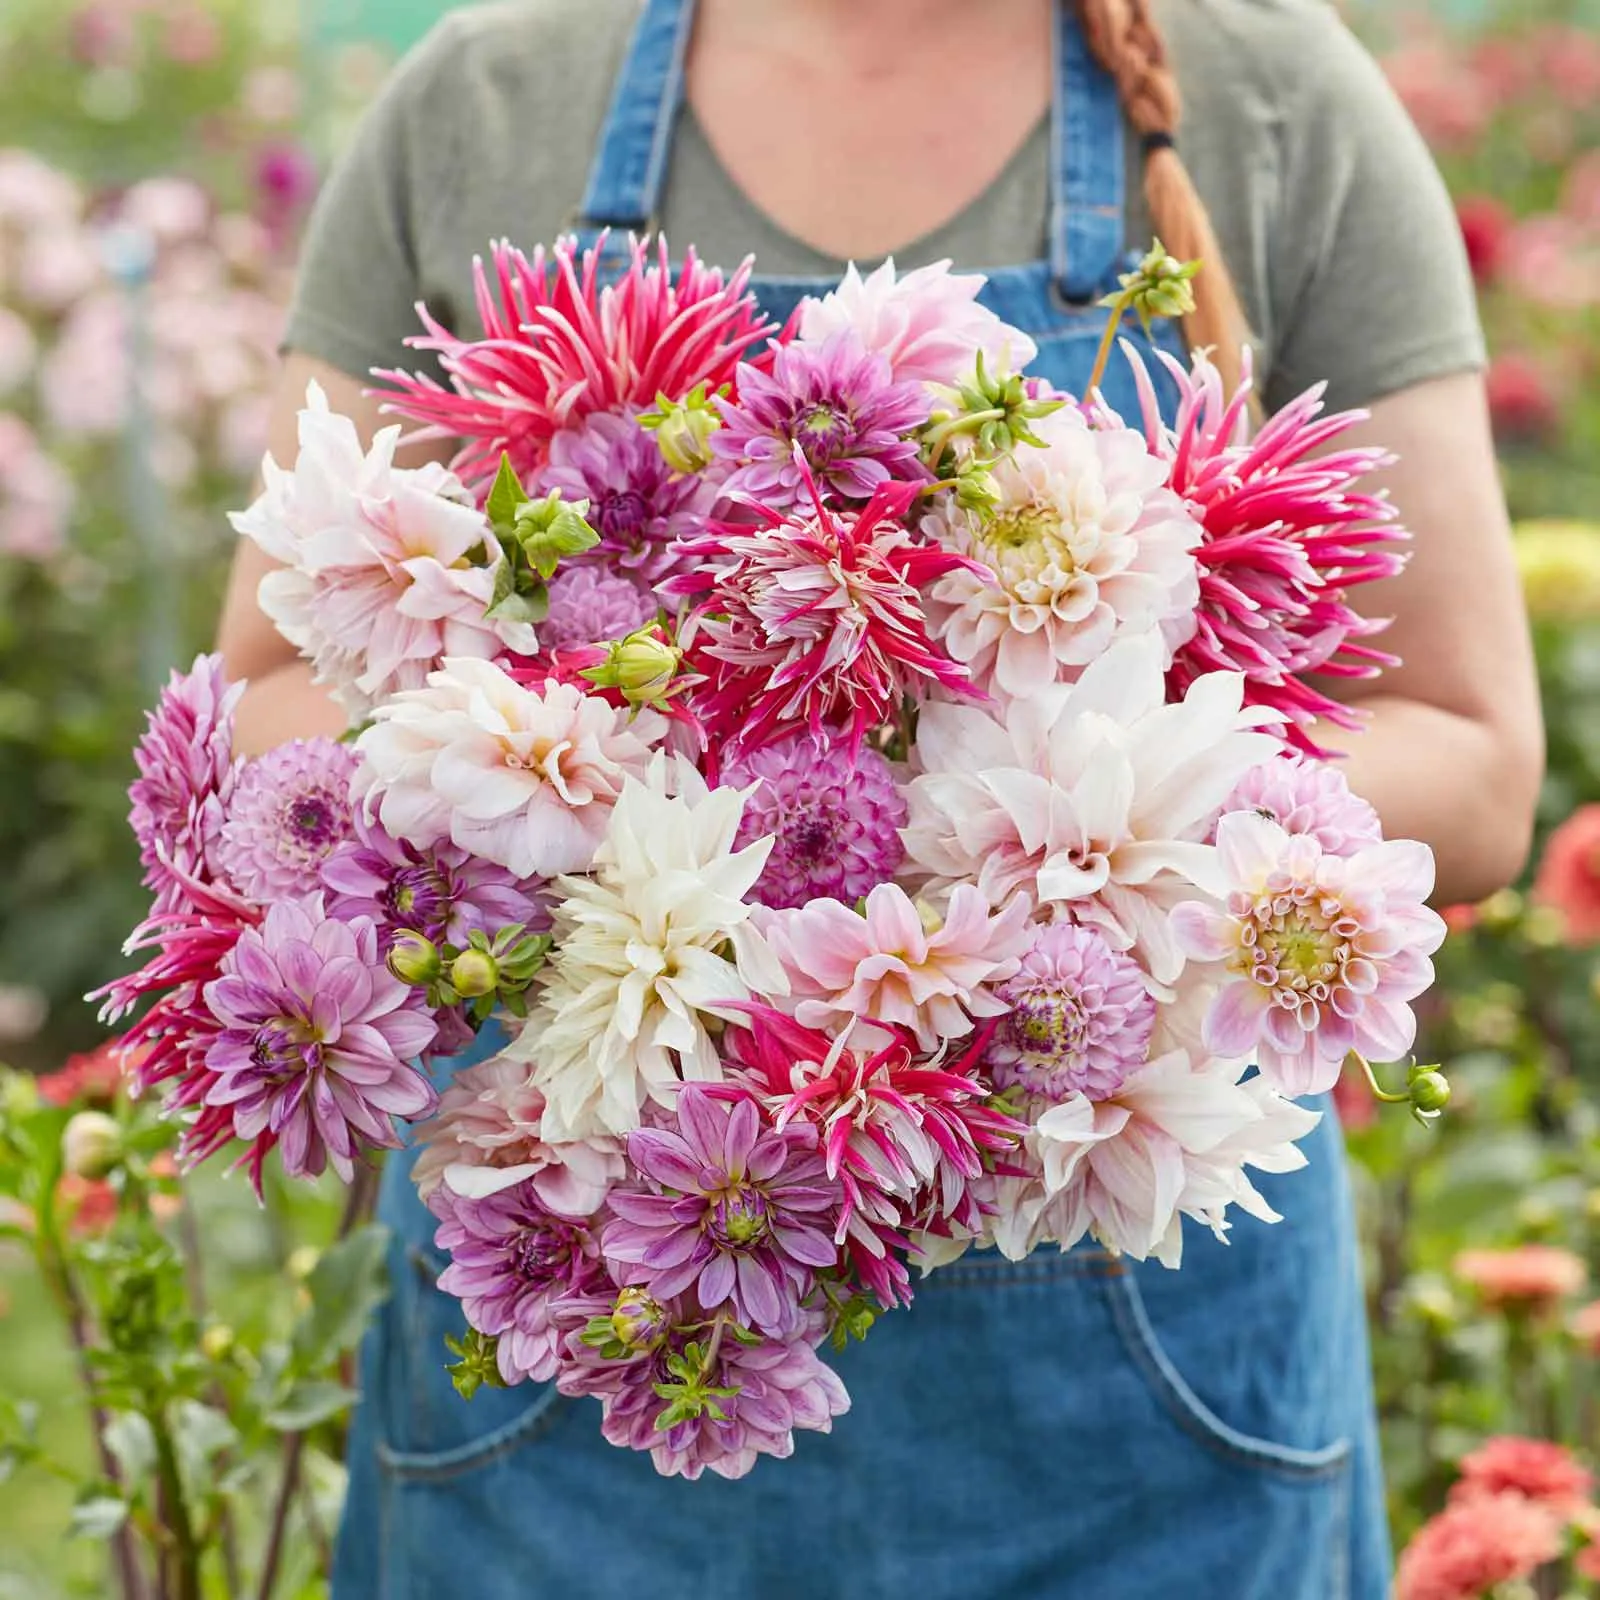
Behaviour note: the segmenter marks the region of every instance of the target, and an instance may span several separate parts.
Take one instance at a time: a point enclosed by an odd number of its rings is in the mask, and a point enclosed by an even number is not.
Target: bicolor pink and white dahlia
[[[756,525],[720,523],[682,548],[693,569],[668,582],[664,591],[693,603],[681,634],[691,667],[705,679],[690,701],[716,744],[733,754],[807,731],[819,744],[832,736],[857,749],[867,730],[887,720],[900,699],[938,686],[956,694],[973,694],[966,671],[929,638],[923,591],[953,570],[973,565],[967,558],[920,543],[901,524],[918,491],[911,485],[890,482],[858,511],[828,508],[814,494],[809,508],[788,513],[750,506]]]
[[[642,773],[667,724],[650,710],[632,714],[567,683],[522,686],[491,661],[453,657],[429,675],[426,687],[402,692],[376,709],[374,722],[355,743],[362,760],[352,791],[391,836],[424,848],[445,839],[526,879],[588,869],[626,778]]]
[[[1229,397],[1217,369],[1200,353],[1188,368],[1163,352],[1159,355],[1181,395],[1174,427],[1163,423],[1153,385],[1137,354],[1123,345],[1140,389],[1145,439],[1151,451],[1173,464],[1170,485],[1204,527],[1197,549],[1200,594],[1197,626],[1172,663],[1172,693],[1179,695],[1200,676],[1219,670],[1240,671],[1247,677],[1247,703],[1273,707],[1286,717],[1285,736],[1296,748],[1321,756],[1310,730],[1318,719],[1346,729],[1360,726],[1360,712],[1324,693],[1311,677],[1371,677],[1395,659],[1365,642],[1387,625],[1384,619],[1362,617],[1350,600],[1352,588],[1397,574],[1404,560],[1391,546],[1407,537],[1388,498],[1357,486],[1391,459],[1377,447],[1326,448],[1367,416],[1363,411],[1322,416],[1324,385],[1318,385],[1280,409],[1251,437],[1249,410],[1250,377]],[[1103,414],[1097,420],[1116,429],[1124,424]]]
[[[1065,408],[1031,424],[1044,446],[1021,445],[992,471],[999,506],[982,514],[961,509],[950,496],[921,522],[922,532],[989,569],[958,568],[930,591],[932,632],[983,688],[1008,696],[1022,695],[1058,679],[1071,679],[1121,634],[1158,629],[1169,657],[1192,634],[1199,587],[1193,550],[1202,531],[1167,485],[1170,467],[1129,430],[1093,430],[1079,411]]]
[[[752,264],[748,259],[729,277],[700,262],[691,248],[674,271],[665,240],[631,243],[629,265],[616,281],[601,287],[602,245],[580,254],[573,236],[527,255],[503,241],[493,248],[491,267],[475,261],[476,306],[483,339],[458,338],[424,310],[425,333],[406,342],[438,357],[450,387],[429,376],[390,371],[377,375],[392,386],[388,410],[427,425],[428,436],[466,441],[453,464],[481,498],[488,492],[504,451],[525,483],[547,463],[553,436],[600,412],[639,411],[653,406],[660,395],[681,401],[700,383],[712,392],[732,381],[738,362],[775,328],[763,319],[747,287]]]
[[[312,662],[316,674],[355,723],[398,690],[418,688],[446,656],[490,658],[507,649],[527,655],[538,647],[529,624],[488,619],[503,552],[458,479],[435,464],[411,472],[392,466],[400,428],[384,429],[364,453],[352,421],[329,410],[324,392],[313,382],[299,420],[300,451],[291,471],[264,462],[265,491],[247,511],[232,516],[233,526],[282,566],[262,579],[258,602],[280,632]]]
[[[1072,685],[1048,685],[997,710],[944,703],[926,705],[919,719],[915,755],[923,771],[908,786],[907,869],[924,875],[934,896],[964,882],[975,883],[995,908],[1020,892],[1099,930],[1116,949],[1131,950],[1158,986],[1174,983],[1185,962],[1170,925],[1170,907],[1193,896],[1197,883],[1209,894],[1221,888],[1213,848],[1203,842],[1221,805],[1246,772],[1279,749],[1274,736],[1256,730],[1276,720],[1274,712],[1244,705],[1242,678],[1219,672],[1199,681],[1175,705],[1165,703],[1160,640],[1151,632],[1119,640]]]
[[[986,279],[980,274],[952,273],[948,259],[897,274],[892,257],[864,278],[851,263],[837,287],[821,298],[804,301],[799,314],[799,339],[814,344],[841,333],[852,333],[866,349],[887,359],[894,379],[944,386],[955,385],[973,375],[980,353],[989,373],[1019,372],[1034,359],[1038,348],[1027,335],[1005,323],[978,300]]]
[[[856,1018],[910,1031],[925,1052],[970,1034],[980,1019],[1002,1015],[1008,1008],[990,989],[1013,975],[1032,940],[1029,899],[1020,894],[993,916],[986,897],[970,883],[956,886],[941,913],[919,905],[897,884],[886,883],[871,890],[860,913],[835,899],[815,899],[799,908],[771,913],[759,919],[760,930],[784,966],[796,1020],[813,1029],[845,1031]]]
[[[1236,812],[1217,824],[1217,853],[1228,886],[1224,906],[1192,900],[1173,908],[1172,932],[1188,957],[1223,964],[1228,975],[1205,1020],[1205,1043],[1217,1055],[1239,1060],[1254,1054],[1267,1081],[1291,1096],[1330,1090],[1351,1050],[1380,1063],[1404,1057],[1415,1037],[1416,1020],[1410,1003],[1433,982],[1431,955],[1445,939],[1445,922],[1425,904],[1434,884],[1434,859],[1426,846],[1414,840],[1385,841],[1343,858],[1327,854],[1314,836],[1288,834],[1281,826],[1254,813]]]

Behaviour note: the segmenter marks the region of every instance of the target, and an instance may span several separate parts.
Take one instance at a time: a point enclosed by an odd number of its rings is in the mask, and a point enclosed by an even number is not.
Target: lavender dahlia
[[[1344,857],[1382,840],[1381,822],[1373,806],[1352,792],[1341,770],[1331,764],[1307,759],[1295,752],[1262,764],[1248,772],[1223,807],[1224,813],[1249,810],[1278,823],[1287,834],[1314,836],[1327,854]]]
[[[395,1149],[401,1145],[391,1118],[429,1115],[438,1103],[432,1087],[411,1062],[434,1042],[436,1024],[417,1004],[412,991],[386,971],[375,924],[361,917],[347,923],[324,918],[318,898],[305,903],[282,901],[270,906],[260,927],[245,929],[221,964],[221,975],[204,987],[205,1003],[221,1027],[206,1052],[205,1067],[215,1076],[203,1095],[208,1107],[229,1109],[235,1134],[248,1142],[267,1136],[280,1147],[284,1168],[292,1175],[318,1175],[329,1165],[348,1183],[361,1142]]]
[[[927,475],[918,460],[918,444],[906,435],[926,422],[931,408],[930,394],[920,382],[895,382],[887,358],[867,350],[853,332],[839,332],[816,344],[797,342],[777,347],[769,374],[747,364],[738,368],[736,401],[718,400],[724,424],[710,439],[712,455],[732,468],[722,487],[725,493],[750,496],[774,510],[797,505],[807,499],[806,467],[826,496],[865,500],[890,479],[922,481]]]
[[[997,989],[997,997],[1011,1008],[990,1041],[986,1063],[998,1088],[1018,1085],[1030,1095],[1057,1102],[1079,1092],[1096,1101],[1114,1095],[1145,1062],[1156,1021],[1156,1007],[1137,962],[1115,950],[1094,929],[1063,923],[1040,928],[1016,975]]]
[[[758,785],[746,803],[737,842],[741,846],[770,835],[775,841],[752,897],[775,909],[799,907],[815,897],[852,903],[891,878],[905,856],[899,833],[908,816],[886,760],[865,746],[853,756],[846,746],[801,735],[735,756],[721,767],[720,784],[738,789]]]
[[[546,1381],[556,1375],[558,1351],[568,1324],[551,1314],[564,1298],[590,1299],[610,1289],[593,1235],[585,1223],[557,1215],[541,1204],[534,1180],[529,1180],[477,1199],[456,1194],[446,1183],[431,1191],[428,1203],[440,1223],[434,1242],[451,1255],[451,1263],[440,1276],[439,1287],[461,1299],[469,1325],[497,1339],[497,1362],[505,1382]]]
[[[548,613],[537,629],[541,653],[619,640],[654,621],[660,609],[658,601],[632,577],[597,566],[569,566],[564,564],[548,587]]]
[[[358,761],[353,749],[330,738],[294,741],[246,763],[238,775],[213,855],[217,866],[239,892],[257,903],[308,895],[320,889],[320,868],[334,850],[353,835],[353,823],[349,789]]]
[[[716,495],[702,477],[673,474],[652,436],[630,415],[607,412],[588,418],[580,428],[557,433],[551,441],[548,463],[537,479],[537,492],[559,490],[565,499],[589,501],[586,519],[600,536],[600,542],[587,559],[615,563],[650,584],[668,575],[678,565],[672,553],[673,540],[696,532]],[[540,645],[550,648],[544,627],[540,629]],[[572,642],[593,642],[599,635]]]
[[[614,1193],[609,1200],[614,1217],[602,1236],[605,1255],[624,1277],[644,1285],[659,1300],[693,1291],[706,1312],[727,1304],[742,1323],[775,1335],[789,1335],[798,1324],[800,1303],[813,1287],[815,1269],[834,1266],[838,1254],[830,1235],[842,1192],[828,1179],[813,1130],[803,1125],[781,1132],[765,1126],[758,1104],[750,1097],[723,1098],[693,1082],[678,1091],[677,1129],[639,1129],[628,1136],[629,1159],[658,1193]]]

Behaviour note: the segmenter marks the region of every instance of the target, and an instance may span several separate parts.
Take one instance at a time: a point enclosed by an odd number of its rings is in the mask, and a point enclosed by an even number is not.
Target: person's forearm
[[[255,755],[296,738],[323,736],[335,737],[346,731],[347,719],[325,689],[313,683],[310,663],[295,659],[249,682],[238,708],[235,727],[235,745],[242,754]]]
[[[1323,724],[1314,731],[1320,745],[1348,753],[1340,764],[1353,790],[1371,802],[1379,812],[1387,838],[1413,837],[1431,845],[1437,861],[1436,905],[1477,901],[1514,879],[1522,869],[1530,843],[1533,812],[1542,765],[1542,746],[1537,728],[1512,736],[1467,718],[1415,701],[1378,695],[1362,702],[1368,720],[1357,734]]]

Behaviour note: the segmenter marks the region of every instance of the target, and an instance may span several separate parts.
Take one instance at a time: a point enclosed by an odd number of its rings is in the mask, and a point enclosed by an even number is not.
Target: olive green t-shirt
[[[1268,407],[1323,379],[1334,407],[1357,406],[1422,380],[1481,365],[1484,353],[1469,270],[1449,199],[1423,143],[1374,64],[1324,0],[1157,0],[1185,105],[1179,146],[1212,219],[1254,330]],[[423,365],[401,342],[419,329],[414,307],[420,298],[455,332],[479,332],[471,288],[471,258],[502,236],[530,248],[573,224],[640,0],[518,0],[452,11],[402,63],[358,129],[320,197],[309,231],[284,344],[361,377],[375,367]],[[758,273],[837,275],[846,265],[789,235],[743,196],[685,108],[672,147],[659,220],[668,238],[730,266],[753,251]],[[1050,136],[1046,118],[984,194],[948,223],[893,253],[902,269],[947,256],[968,270],[1045,256]],[[1128,246],[1147,248],[1151,228],[1131,181]]]

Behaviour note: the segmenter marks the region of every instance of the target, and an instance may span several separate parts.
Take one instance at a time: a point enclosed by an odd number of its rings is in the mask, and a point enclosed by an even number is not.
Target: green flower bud
[[[433,943],[420,933],[408,930],[400,933],[387,958],[387,964],[391,973],[401,981],[411,986],[422,987],[434,981],[441,975],[442,965],[439,953]]]
[[[599,541],[599,536],[586,520],[588,501],[568,502],[555,490],[542,499],[527,501],[516,509],[511,535],[523,551],[530,567],[546,580],[553,576],[560,561],[594,547]]]
[[[957,472],[954,492],[957,503],[964,510],[985,517],[993,513],[1000,504],[1001,496],[993,475],[991,462],[974,458],[960,466]]]
[[[236,1341],[234,1330],[226,1324],[212,1324],[203,1331],[200,1341],[202,1352],[212,1362],[221,1362],[227,1359],[232,1352]]]
[[[1533,948],[1550,950],[1562,947],[1567,941],[1567,928],[1565,915],[1554,906],[1534,905],[1527,908],[1520,933],[1527,944]]]
[[[619,1292],[609,1323],[610,1329],[619,1344],[631,1352],[647,1352],[657,1350],[670,1332],[670,1321],[666,1310],[642,1288],[625,1288]]]
[[[124,1154],[122,1129],[113,1118],[101,1111],[81,1111],[72,1116],[66,1125],[62,1138],[62,1159],[66,1171],[89,1180],[104,1179],[120,1165]]]
[[[1191,313],[1195,307],[1192,280],[1202,267],[1200,262],[1183,262],[1170,255],[1157,238],[1134,271],[1120,276],[1120,290],[1102,300],[1101,305],[1119,312],[1133,310],[1147,328],[1152,319],[1180,317]]]
[[[468,1329],[464,1336],[458,1338],[452,1335],[445,1335],[446,1348],[459,1359],[446,1368],[458,1393],[469,1401],[481,1387],[502,1388],[506,1385],[499,1371],[497,1357],[498,1339],[473,1329]]]
[[[1478,906],[1478,925],[1491,932],[1501,933],[1511,931],[1520,923],[1525,911],[1524,897],[1514,889],[1503,889],[1489,896]]]
[[[456,957],[451,964],[449,982],[462,998],[474,999],[495,993],[499,980],[499,965],[495,958],[486,951],[469,948]]]
[[[1435,1067],[1413,1069],[1409,1083],[1411,1102],[1416,1111],[1423,1116],[1436,1116],[1448,1105],[1451,1095],[1450,1086],[1445,1076]]]
[[[706,384],[700,383],[679,403],[658,392],[655,410],[643,413],[637,419],[641,427],[655,432],[658,449],[670,469],[681,474],[701,473],[711,464],[710,437],[723,423],[707,394]]]
[[[631,706],[659,705],[669,698],[681,662],[682,652],[653,625],[649,625],[608,646],[606,658],[600,665],[586,670],[581,675],[599,687],[617,689]]]

